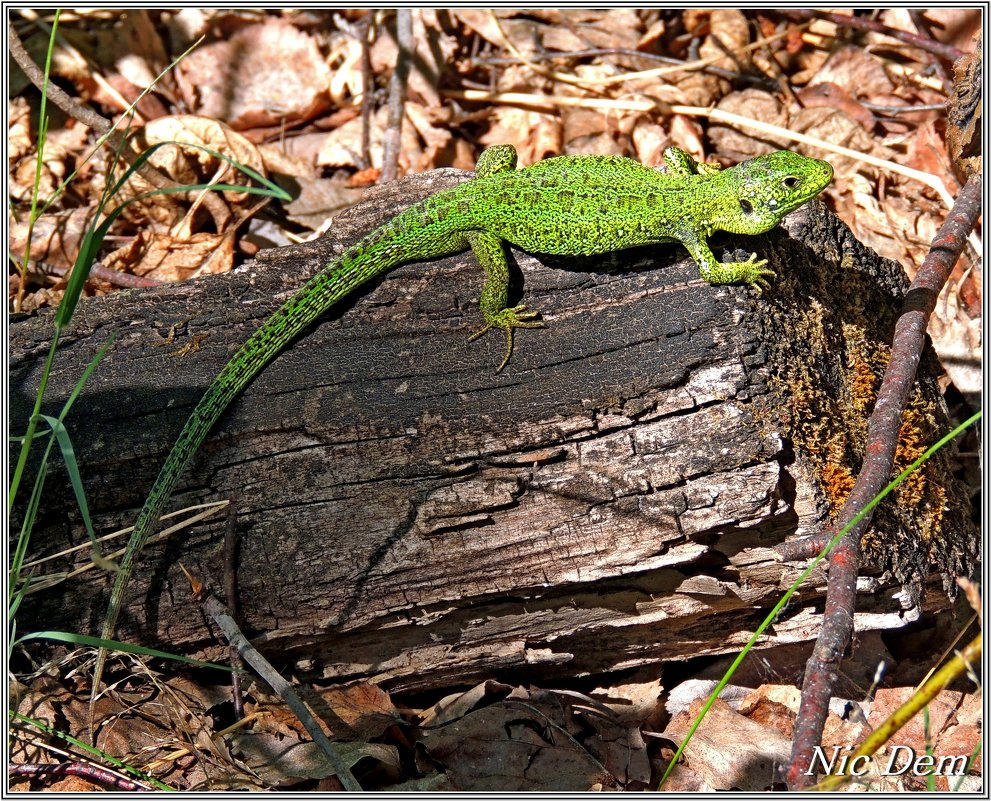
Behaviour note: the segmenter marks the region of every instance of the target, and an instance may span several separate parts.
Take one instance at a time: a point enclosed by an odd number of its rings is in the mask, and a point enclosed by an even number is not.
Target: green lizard
[[[719,263],[706,242],[715,230],[755,235],[772,229],[786,215],[822,191],[834,174],[829,164],[784,150],[761,156],[722,171],[693,160],[685,151],[670,147],[664,152],[666,174],[627,158],[612,156],[560,156],[517,170],[515,148],[497,145],[481,153],[473,180],[436,193],[390,219],[324,267],[258,329],[223,368],[194,409],[165,462],[139,514],[115,580],[101,636],[112,639],[123,598],[136,559],[152,531],[176,483],[216,420],[256,374],[316,318],[369,280],[400,264],[431,259],[471,249],[486,274],[479,304],[485,324],[472,339],[494,328],[505,332],[506,352],[497,372],[504,368],[512,354],[514,329],[544,326],[526,306],[507,307],[508,271],[504,241],[531,252],[569,256],[590,255],[661,242],[681,241],[697,263],[702,277],[711,284],[742,283],[763,287],[774,274],[753,253],[747,261]],[[93,697],[98,692],[107,651],[101,648],[94,671]]]

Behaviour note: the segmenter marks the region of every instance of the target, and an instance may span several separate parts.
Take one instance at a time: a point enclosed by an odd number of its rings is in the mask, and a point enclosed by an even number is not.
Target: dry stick
[[[125,273],[106,267],[100,262],[94,262],[90,269],[89,277],[102,280],[114,285],[129,288],[152,288],[162,286],[169,283],[152,278]],[[41,261],[29,260],[29,270],[35,275],[65,277],[72,268]]]
[[[935,307],[940,290],[947,280],[980,214],[981,196],[981,177],[973,175],[965,185],[933,242],[929,252],[904,298],[903,308],[895,327],[888,364],[869,423],[864,462],[856,483],[826,540],[842,528],[882,490],[890,478],[903,411],[911,390],[925,341],[927,323]],[[788,769],[787,782],[790,789],[795,790],[814,784],[814,776],[809,775],[814,749],[820,742],[839,663],[852,633],[861,537],[870,522],[868,513],[848,532],[831,553],[827,591],[822,628],[806,669],[800,710],[794,728],[791,762]]]
[[[109,143],[130,165],[137,158],[126,145],[126,138],[105,118],[91,109],[80,104],[54,83],[49,82],[47,86],[47,97],[55,105],[67,114],[106,138]],[[41,91],[45,85],[43,72],[34,62],[24,47],[13,25],[8,22],[8,44],[11,55],[31,82]],[[209,210],[218,231],[223,230],[232,213],[220,197],[210,190],[204,190],[203,204]],[[180,186],[161,173],[145,161],[136,171],[156,188],[171,188]]]
[[[931,27],[925,18],[923,9],[909,9],[908,13],[920,36],[922,36],[932,41],[937,41],[932,33]],[[948,74],[943,62],[934,59],[931,63],[934,73],[937,74],[942,81],[947,93],[952,92],[952,80]]]
[[[412,16],[409,8],[398,8],[396,14],[397,39],[398,49],[395,69],[389,83],[388,112],[388,122],[384,137],[383,160],[381,179],[383,183],[394,181],[398,175],[398,160],[400,149],[402,124],[412,48]]]
[[[228,509],[223,542],[223,586],[226,604],[231,613],[241,617],[238,613],[237,568],[239,549],[239,540],[236,517],[233,504]],[[244,708],[241,675],[244,665],[242,658],[232,643],[229,647],[231,665],[235,668],[231,675],[231,690],[235,721],[240,721],[244,716]]]
[[[705,73],[759,86],[766,89],[778,91],[778,83],[761,74],[751,74],[709,65],[698,67],[687,61],[666,55],[644,52],[629,48],[612,47],[579,50],[544,52],[528,54],[525,61],[515,57],[469,57],[468,66],[511,66],[523,63],[532,63],[549,60],[571,59],[614,56],[626,56],[651,61],[656,61],[669,65],[680,65],[686,71],[697,69]]]
[[[323,732],[302,700],[292,687],[248,641],[226,609],[203,584],[194,578],[184,566],[179,564],[191,583],[193,590],[193,598],[202,604],[204,610],[219,626],[230,643],[239,653],[286,703],[304,726],[315,742],[321,749],[345,790],[361,793],[362,789],[332,744]]]
[[[930,38],[891,27],[873,20],[817,10],[790,9],[781,11],[782,14],[793,19],[822,19],[842,27],[853,28],[885,35],[939,56],[953,62],[967,53],[955,47],[938,42]]]
[[[126,792],[146,792],[149,788],[130,779],[121,776],[107,769],[86,763],[72,762],[65,763],[45,763],[41,764],[29,763],[9,763],[8,772],[10,776],[32,777],[45,775],[54,777],[79,776],[96,783],[110,786],[114,790]]]
[[[361,168],[366,169],[371,166],[370,143],[370,137],[371,117],[373,109],[373,89],[374,79],[370,57],[372,24],[376,11],[368,8],[358,27],[361,37],[361,67],[362,83],[361,116],[362,125],[360,158]]]

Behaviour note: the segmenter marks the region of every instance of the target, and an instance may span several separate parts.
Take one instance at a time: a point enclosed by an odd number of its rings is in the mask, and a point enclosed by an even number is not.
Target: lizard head
[[[832,181],[833,169],[827,162],[811,158],[789,151],[779,151],[748,160],[717,174],[723,184],[721,197],[725,200],[718,218],[712,221],[715,229],[741,234],[756,234],[768,231],[780,222],[783,217],[820,193]]]

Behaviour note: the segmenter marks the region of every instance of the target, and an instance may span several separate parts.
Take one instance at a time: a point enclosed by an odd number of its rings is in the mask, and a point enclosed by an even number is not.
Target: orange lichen
[[[876,371],[877,365],[862,357],[851,353],[848,363],[849,372],[849,388],[852,405],[858,412],[868,414],[876,400],[879,377]]]

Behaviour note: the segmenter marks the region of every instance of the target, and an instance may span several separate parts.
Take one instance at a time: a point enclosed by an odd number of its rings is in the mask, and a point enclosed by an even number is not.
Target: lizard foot
[[[756,254],[752,254],[746,262],[727,262],[720,265],[721,279],[718,283],[742,283],[753,286],[759,294],[770,288],[770,279],[776,278],[776,273],[765,267],[767,259],[757,259]]]
[[[505,308],[491,315],[487,315],[487,321],[485,326],[471,335],[468,341],[474,341],[492,329],[499,329],[505,332],[507,344],[504,358],[496,370],[496,374],[501,372],[508,362],[512,354],[514,339],[513,332],[515,328],[546,328],[546,323],[535,319],[539,313],[534,311],[528,311],[523,304],[512,308]]]

